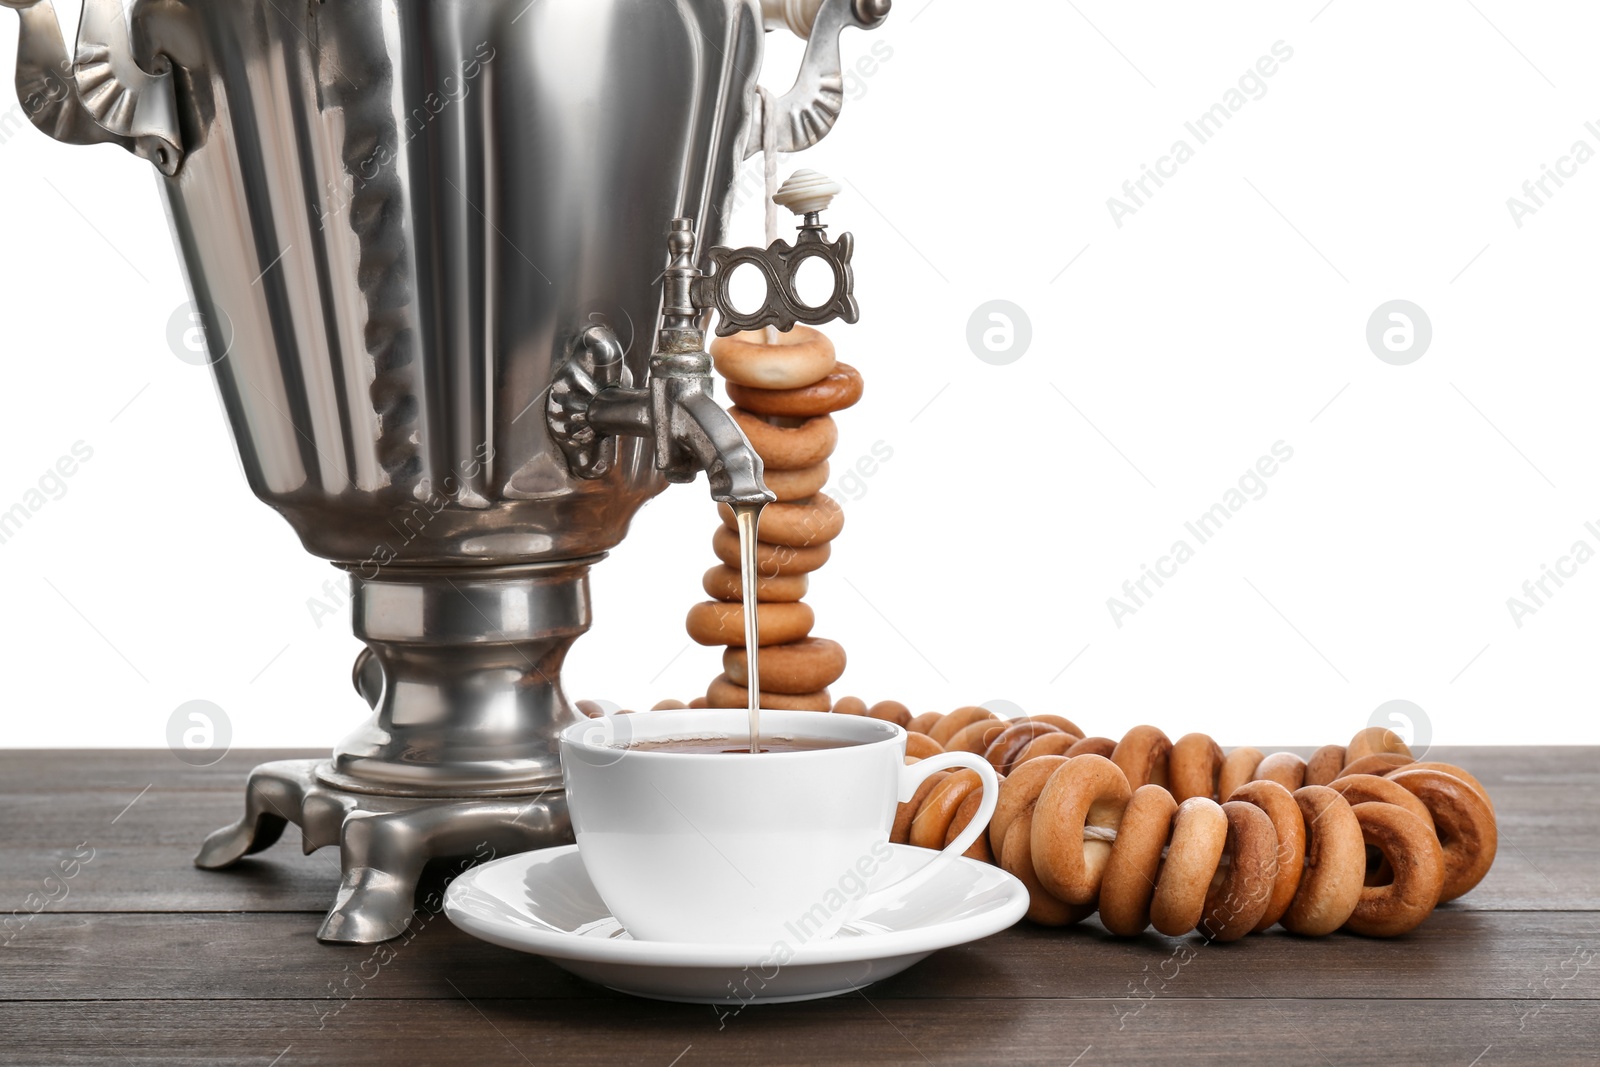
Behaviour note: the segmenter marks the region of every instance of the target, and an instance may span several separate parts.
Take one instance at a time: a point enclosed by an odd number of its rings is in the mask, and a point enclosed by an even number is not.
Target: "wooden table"
[[[1093,921],[1065,931],[1020,926],[982,942],[941,952],[901,975],[852,996],[795,1005],[752,1007],[721,1021],[713,1008],[640,1001],[591,986],[542,961],[470,939],[439,915],[386,952],[320,945],[313,936],[339,878],[333,852],[301,856],[290,835],[230,872],[200,872],[190,862],[204,834],[237,817],[245,774],[258,761],[310,753],[235,752],[208,769],[189,768],[165,751],[0,752],[0,915],[10,911],[0,942],[0,1061],[9,1063],[310,1064],[567,1064],[844,1063],[1255,1064],[1492,1067],[1503,1064],[1600,1064],[1600,748],[1435,748],[1430,756],[1467,766],[1489,787],[1500,813],[1500,855],[1481,886],[1402,940],[1301,939],[1276,931],[1225,947],[1154,935],[1114,940]],[[53,875],[76,855],[73,877]]]

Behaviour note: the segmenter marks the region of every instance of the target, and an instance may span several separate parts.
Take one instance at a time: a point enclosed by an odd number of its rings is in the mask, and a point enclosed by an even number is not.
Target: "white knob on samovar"
[[[775,192],[773,198],[776,203],[801,216],[818,214],[831,204],[832,199],[842,191],[842,187],[836,182],[819,172],[808,169],[802,169],[794,172]]]

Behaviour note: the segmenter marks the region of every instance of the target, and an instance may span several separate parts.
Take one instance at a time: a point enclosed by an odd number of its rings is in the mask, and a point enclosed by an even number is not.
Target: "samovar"
[[[154,165],[249,487],[289,521],[307,549],[350,573],[354,633],[366,644],[353,676],[373,715],[326,759],[266,763],[250,774],[243,818],[207,838],[195,863],[221,869],[271,845],[292,821],[307,850],[339,845],[343,880],[318,937],[333,942],[377,942],[400,934],[413,916],[416,882],[430,860],[503,854],[571,840],[555,736],[576,717],[559,680],[568,646],[591,626],[587,570],[624,536],[633,513],[666,484],[707,472],[713,497],[732,504],[770,500],[759,459],[713,395],[703,331],[718,309],[721,331],[855,318],[848,234],[829,242],[812,199],[795,242],[742,250],[718,248],[739,165],[755,151],[799,152],[828,133],[843,101],[839,33],[883,22],[889,0],[84,0],[76,49],[68,55],[51,0],[0,0],[21,15],[17,91],[35,126],[64,143],[116,143]],[[779,97],[758,88],[765,32],[783,27],[810,39],[797,82]],[[747,263],[767,278],[769,295],[753,313],[733,306],[728,278]],[[815,257],[834,271],[831,298],[808,306],[794,285],[800,263]]]

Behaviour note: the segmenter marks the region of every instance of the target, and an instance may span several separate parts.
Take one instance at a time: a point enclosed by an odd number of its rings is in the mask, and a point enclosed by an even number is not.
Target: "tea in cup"
[[[758,752],[752,752],[745,709],[705,709],[619,715],[574,723],[560,737],[561,758],[571,818],[583,863],[599,895],[632,937],[639,940],[792,946],[832,936],[853,917],[894,903],[950,865],[986,830],[998,796],[998,777],[986,760],[970,752],[945,753],[907,765],[905,730],[892,723],[867,717],[763,709]],[[947,847],[910,875],[868,893],[868,884],[893,855],[888,840],[897,803],[908,801],[928,775],[953,768],[970,768],[979,774],[984,792],[975,817]]]

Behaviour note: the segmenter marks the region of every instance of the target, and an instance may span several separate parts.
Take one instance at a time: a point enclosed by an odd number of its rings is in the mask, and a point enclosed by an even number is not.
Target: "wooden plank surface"
[[[275,846],[226,872],[199,871],[191,866],[194,853],[206,834],[236,819],[242,809],[242,785],[250,767],[263,760],[307,755],[303,753],[234,753],[226,758],[227,771],[189,768],[164,751],[124,753],[121,762],[97,752],[24,757],[15,752],[0,753],[0,801],[7,816],[0,824],[0,901],[21,900],[81,844],[95,850],[53,911],[325,911],[339,880],[338,855],[332,848],[302,856],[297,831],[291,826]],[[1541,759],[1533,749],[1500,748],[1479,750],[1437,749],[1429,755],[1470,765],[1496,799],[1502,842],[1491,875],[1455,907],[1471,910],[1600,910],[1600,777],[1600,760]]]
[[[324,1016],[321,1003],[300,1001],[170,1001],[20,1004],[0,1002],[0,1034],[27,1036],[27,1063],[295,1067],[306,1064],[383,1067],[441,1064],[486,1067],[641,1064],[656,1067],[699,1067],[706,1064],[825,1065],[1017,1064],[1056,1067],[1155,1067],[1269,1064],[1279,1067],[1492,1067],[1496,1064],[1593,1065],[1600,1031],[1593,1002],[1550,1001],[1535,1015],[1520,1003],[1475,1001],[1162,998],[1134,1016],[1115,1002],[1087,1000],[973,999],[928,1005],[882,997],[871,990],[824,1001],[750,1008],[723,1020],[708,1006],[602,999],[572,1001],[441,999],[426,1006],[394,1001],[355,1002],[337,1016]]]
[[[1223,998],[1255,999],[1291,990],[1300,998],[1411,997],[1425,999],[1577,999],[1600,996],[1600,913],[1510,912],[1496,914],[1445,910],[1406,938],[1377,940],[1342,935],[1312,941],[1278,930],[1229,946],[1150,933],[1135,939],[1112,938],[1095,920],[1064,930],[1022,924],[982,942],[948,949],[874,988],[886,996],[923,999],[1042,998],[1141,999],[1153,988]],[[29,999],[43,988],[51,999],[90,1000],[199,999],[303,999],[329,996],[329,983],[359,982],[366,998],[413,1000],[453,995],[440,976],[452,974],[462,993],[475,998],[579,998],[605,995],[544,960],[484,943],[459,931],[443,916],[431,916],[415,935],[375,958],[371,948],[333,948],[314,941],[318,916],[310,913],[225,915],[185,913],[120,915],[47,914],[36,917],[11,942],[0,977],[0,999]],[[1583,942],[1597,957],[1586,967],[1563,966]]]
[[[1600,750],[1572,748],[1438,749],[1431,756],[1467,766],[1487,784],[1499,808],[1502,848],[1484,884],[1406,938],[1383,942],[1340,935],[1313,941],[1277,932],[1226,947],[1158,936],[1112,939],[1093,921],[1066,931],[1020,926],[977,944],[950,949],[856,996],[798,1005],[753,1007],[723,1019],[712,1009],[640,1001],[591,986],[541,960],[478,942],[437,916],[375,968],[371,949],[320,946],[313,936],[338,879],[335,852],[301,855],[292,829],[276,847],[228,872],[198,872],[190,862],[200,838],[238,815],[243,778],[256,762],[306,753],[235,752],[211,768],[189,768],[164,752],[0,752],[0,916],[11,915],[0,945],[0,1063],[254,1063],[578,1063],[930,1063],[1166,1064],[1397,1064],[1600,1063]],[[37,915],[25,904],[63,860],[88,847],[94,854]]]

